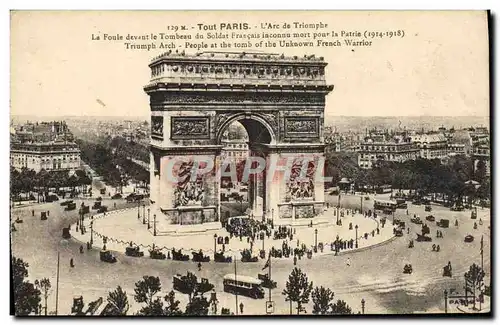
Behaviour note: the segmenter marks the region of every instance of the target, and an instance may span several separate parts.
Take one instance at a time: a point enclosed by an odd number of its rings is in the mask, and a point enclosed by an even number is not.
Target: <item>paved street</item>
[[[490,264],[489,209],[478,209],[478,219],[483,219],[483,225],[473,231],[473,222],[470,218],[470,211],[454,212],[442,207],[434,206],[432,213],[438,221],[441,217],[450,219],[450,229],[441,228],[444,238],[434,238],[438,226],[428,221],[433,239],[432,243],[416,243],[413,249],[408,248],[409,238],[415,239],[420,227],[411,223],[408,219],[415,213],[423,219],[430,213],[424,213],[424,206],[409,206],[409,217],[404,210],[398,210],[397,216],[410,226],[411,232],[386,244],[365,250],[339,256],[325,255],[299,261],[298,265],[316,285],[327,286],[335,292],[336,299],[344,299],[355,311],[360,310],[360,299],[366,300],[366,313],[442,312],[444,308],[443,289],[455,288],[461,290],[464,273],[473,262],[480,263],[479,247],[481,235],[484,234],[485,251],[484,262],[488,280]],[[120,285],[127,291],[134,310],[138,309],[132,297],[134,285],[144,275],[160,276],[163,286],[163,293],[172,289],[172,276],[177,273],[184,273],[188,270],[200,276],[209,278],[215,285],[220,303],[219,307],[228,307],[234,310],[235,301],[234,296],[222,292],[222,278],[225,274],[234,272],[234,264],[205,263],[200,273],[194,262],[163,261],[129,257],[119,254],[117,264],[100,263],[97,249],[80,255],[78,251],[80,244],[72,240],[61,240],[61,228],[77,221],[77,211],[66,212],[55,202],[35,206],[35,217],[31,216],[32,207],[13,209],[13,218],[20,216],[25,223],[16,224],[18,231],[12,234],[12,244],[13,254],[24,259],[30,264],[29,271],[31,279],[48,277],[55,285],[57,252],[61,255],[59,309],[62,314],[69,312],[74,295],[83,295],[86,302],[106,296],[108,291]],[[293,265],[289,260],[273,259],[272,278],[278,282],[278,288],[272,291],[272,299],[276,302],[276,314],[289,314],[289,306],[281,293]],[[261,270],[265,262],[261,260],[256,263],[237,263],[238,274],[256,276]],[[243,302],[248,313],[257,314],[265,312],[264,300],[255,300],[240,296],[238,301]],[[442,267],[448,263],[448,255],[453,267],[453,278],[442,278]],[[360,202],[359,197],[342,196],[341,206],[350,206]],[[135,205],[105,199],[103,203],[109,207],[117,202],[117,208],[135,207]],[[407,262],[413,264],[414,274],[404,275],[401,270]],[[40,221],[40,212],[50,210],[49,220]],[[55,309],[55,293],[49,297],[49,309]],[[463,243],[466,234],[472,234],[476,239],[471,243]],[[431,248],[433,242],[440,245],[441,253],[433,252]],[[177,297],[183,305],[188,298],[178,292]],[[69,258],[74,258],[75,268],[69,268]],[[363,202],[367,208],[372,208],[373,200]],[[459,219],[459,228],[454,227],[454,219]],[[338,197],[327,197],[335,204]],[[312,309],[310,305],[305,307],[310,314]],[[346,266],[349,258],[351,266]]]

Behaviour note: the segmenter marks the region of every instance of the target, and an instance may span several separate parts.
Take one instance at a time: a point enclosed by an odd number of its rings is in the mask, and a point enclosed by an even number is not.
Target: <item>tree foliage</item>
[[[307,275],[300,270],[302,269],[295,267],[290,274],[286,284],[285,288],[282,293],[286,298],[288,300],[297,303],[297,314],[304,310],[302,305],[309,302],[309,298],[313,287],[313,283],[308,281]]]
[[[106,316],[122,316],[126,315],[129,309],[129,304],[127,295],[125,291],[119,285],[116,290],[108,292],[107,302],[113,307]]]
[[[41,299],[41,292],[36,288],[34,284],[24,279],[28,278],[28,269],[29,265],[20,258],[12,257],[11,264],[12,262],[12,280],[14,299],[14,303],[15,315],[19,316],[23,316],[39,313],[39,306]]]
[[[329,289],[322,286],[320,287],[315,287],[312,293],[313,307],[313,314],[318,314],[322,315],[329,314],[333,305],[332,303],[334,298],[334,292]]]
[[[336,315],[341,315],[352,314],[352,310],[350,306],[348,306],[346,302],[342,300],[337,300],[337,302],[336,303],[332,305],[331,312],[331,314]]]

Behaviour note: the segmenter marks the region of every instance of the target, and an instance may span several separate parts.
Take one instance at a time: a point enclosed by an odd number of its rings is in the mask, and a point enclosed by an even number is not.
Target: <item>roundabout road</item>
[[[438,228],[435,223],[428,222],[433,239],[432,243],[416,243],[413,249],[408,248],[409,238],[415,239],[420,227],[411,223],[408,219],[415,213],[424,220],[429,213],[424,212],[424,206],[409,206],[410,215],[406,217],[406,211],[398,210],[397,217],[403,220],[410,228],[411,232],[384,245],[358,252],[337,256],[332,255],[314,256],[311,260],[301,259],[297,264],[317,286],[321,285],[333,289],[336,299],[344,299],[356,312],[361,309],[360,299],[366,300],[366,313],[444,312],[443,290],[453,288],[462,292],[463,275],[472,263],[480,263],[480,238],[484,233],[484,264],[488,280],[490,275],[490,211],[478,209],[478,221],[481,217],[484,224],[474,231],[469,211],[457,212],[435,205],[431,213],[436,219],[445,218],[450,219],[450,229]],[[107,296],[107,292],[121,285],[128,294],[134,311],[138,306],[133,300],[134,284],[145,275],[160,276],[163,294],[172,289],[172,277],[177,273],[194,272],[197,276],[206,277],[215,284],[220,307],[228,307],[234,311],[235,297],[222,292],[222,276],[234,272],[234,264],[214,263],[204,263],[201,271],[197,270],[196,263],[128,257],[118,253],[118,262],[114,264],[100,262],[98,250],[85,251],[83,255],[78,252],[80,244],[73,240],[61,240],[62,228],[77,221],[77,211],[65,212],[58,202],[13,209],[13,218],[20,216],[24,222],[16,225],[18,231],[12,233],[12,251],[14,256],[22,258],[29,263],[29,276],[31,280],[48,277],[55,287],[57,255],[60,251],[59,314],[69,313],[73,296],[83,295],[85,302]],[[293,266],[291,259],[272,259],[272,278],[278,282],[278,288],[271,292],[276,305],[276,314],[289,314],[289,304],[281,293]],[[255,300],[240,296],[238,301],[244,303],[245,314],[265,314],[264,300]],[[238,274],[254,276],[262,272],[265,260],[254,263],[237,263]],[[359,197],[342,196],[342,207],[359,207]],[[453,265],[453,278],[442,278],[442,268],[449,260]],[[135,207],[120,200],[114,201],[104,199],[103,204],[111,208],[116,201],[118,208]],[[413,265],[414,273],[409,276],[402,273],[403,266],[408,263]],[[49,296],[49,310],[55,310],[55,293]],[[40,212],[50,210],[50,215],[47,221],[40,221]],[[464,243],[464,236],[471,233],[476,239],[471,243]],[[440,245],[441,253],[433,252],[431,248],[433,242]],[[178,292],[176,296],[184,305],[188,298]],[[445,238],[435,238],[436,229],[441,229]],[[363,203],[366,209],[373,207],[373,199]],[[75,268],[70,268],[69,259],[74,258]],[[454,219],[459,219],[459,228],[454,227]],[[312,308],[310,303],[306,308],[310,314]],[[35,218],[31,214],[31,209],[35,209]],[[335,204],[338,199],[329,197]],[[78,206],[82,200],[76,200]]]

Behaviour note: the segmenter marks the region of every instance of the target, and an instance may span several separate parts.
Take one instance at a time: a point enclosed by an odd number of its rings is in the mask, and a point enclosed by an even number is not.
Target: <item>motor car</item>
[[[469,234],[470,235],[465,236],[464,241],[464,242],[469,243],[474,241],[474,237],[473,236]]]
[[[428,215],[426,218],[427,221],[434,222],[435,221],[435,217],[431,215]]]

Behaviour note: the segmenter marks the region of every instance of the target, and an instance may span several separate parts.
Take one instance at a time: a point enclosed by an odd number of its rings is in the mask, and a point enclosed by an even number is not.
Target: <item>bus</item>
[[[376,210],[389,211],[394,212],[397,208],[398,205],[397,202],[393,201],[375,200],[374,203],[374,209]]]
[[[226,274],[223,279],[224,291],[225,292],[236,294],[243,295],[256,299],[260,299],[264,298],[264,291],[262,287],[262,281],[258,279],[249,276],[230,274]]]

